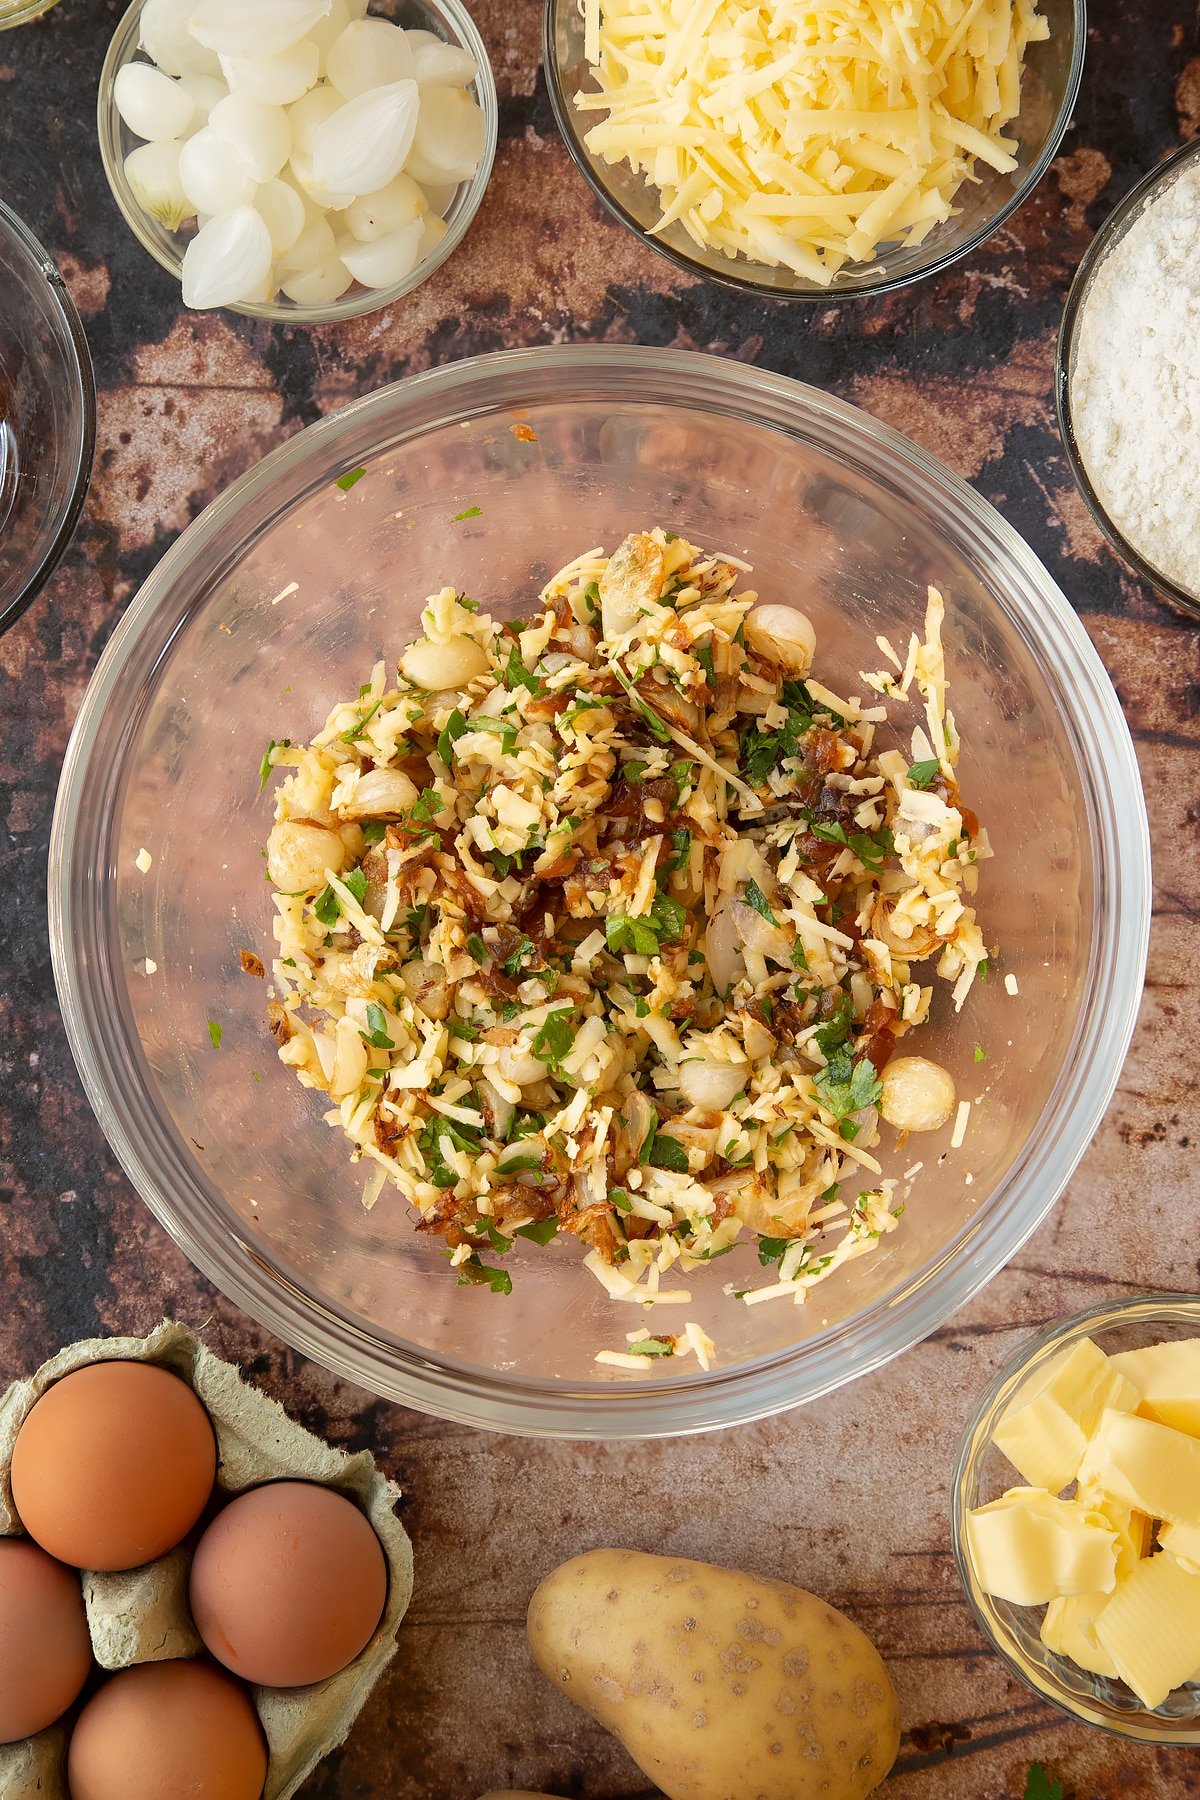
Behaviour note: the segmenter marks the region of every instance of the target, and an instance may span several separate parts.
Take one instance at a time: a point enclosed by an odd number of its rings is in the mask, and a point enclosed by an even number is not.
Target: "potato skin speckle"
[[[621,1550],[596,1550],[565,1563],[540,1584],[530,1603],[528,1625],[534,1659],[586,1711],[615,1734],[668,1800],[864,1800],[887,1777],[899,1745],[898,1704],[886,1667],[863,1632],[827,1603],[792,1585],[700,1563]],[[704,1686],[704,1707],[697,1707],[696,1684]]]

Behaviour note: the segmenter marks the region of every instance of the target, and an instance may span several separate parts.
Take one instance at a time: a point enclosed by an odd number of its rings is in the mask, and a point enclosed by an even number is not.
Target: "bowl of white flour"
[[[1059,336],[1056,390],[1060,429],[1075,479],[1105,535],[1132,567],[1165,595],[1191,611],[1200,611],[1200,145],[1197,141],[1171,156],[1141,181],[1110,215],[1089,249],[1073,281]]]

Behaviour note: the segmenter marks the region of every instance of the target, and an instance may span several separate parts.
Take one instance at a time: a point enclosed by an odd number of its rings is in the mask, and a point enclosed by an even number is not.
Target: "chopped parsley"
[[[473,1252],[467,1260],[458,1266],[457,1277],[459,1286],[488,1286],[493,1293],[508,1295],[512,1293],[512,1280],[507,1270],[483,1264],[477,1253]]]
[[[987,1053],[980,1044],[976,1043],[974,1047],[974,1063],[979,1064],[983,1063],[988,1060]]]
[[[573,1008],[560,1008],[550,1013],[534,1038],[531,1046],[532,1054],[551,1068],[557,1070],[562,1061],[569,1053],[574,1043],[576,1033],[570,1017]]]
[[[837,1050],[813,1080],[821,1101],[837,1122],[840,1136],[848,1142],[857,1136],[859,1127],[851,1115],[861,1110],[876,1105],[882,1094],[882,1084],[869,1060],[863,1058],[854,1062],[849,1047],[844,1045]]]
[[[695,647],[693,652],[705,673],[709,684],[715,685],[715,674],[713,654],[711,639]]]
[[[842,844],[848,848],[870,872],[877,873],[881,870],[885,856],[896,851],[891,831],[884,826],[873,834],[854,832],[848,834],[844,825],[839,821],[819,821],[809,810],[805,809],[804,816],[813,836],[823,841]]]
[[[213,1047],[219,1049],[221,1046],[223,1034],[223,1026],[218,1022],[208,1019],[207,1024],[208,1033]]]
[[[385,1013],[379,1004],[372,1002],[366,1007],[367,1030],[361,1033],[366,1042],[373,1047],[391,1049],[395,1048],[394,1041],[387,1035],[387,1022]]]
[[[763,786],[769,775],[781,762],[798,754],[801,739],[813,726],[813,705],[807,689],[802,682],[784,681],[781,698],[788,715],[783,725],[774,731],[760,731],[756,724],[746,728],[739,736],[739,762],[753,786]]]
[[[661,1134],[655,1131],[649,1153],[643,1160],[655,1167],[674,1172],[687,1173],[689,1169],[689,1161],[686,1149],[680,1140],[667,1134]]]
[[[327,884],[314,902],[314,913],[319,922],[327,927],[332,927],[341,915],[341,906],[333,887]]]
[[[541,692],[542,683],[538,676],[526,668],[518,646],[515,642],[510,649],[508,661],[503,674],[504,685],[511,690],[523,685],[531,694],[536,695]]]
[[[672,1356],[674,1352],[674,1343],[662,1339],[647,1337],[628,1345],[628,1354],[649,1358],[653,1357]]]
[[[481,516],[483,510],[478,506],[472,506],[452,516],[450,523],[459,522],[471,518]]]
[[[451,713],[437,740],[437,750],[442,761],[449,769],[454,759],[454,744],[469,728],[465,717],[459,708],[455,708]]]
[[[358,715],[355,725],[346,731],[340,734],[340,742],[351,743],[364,736],[366,725],[378,710],[382,702],[382,695],[366,710]]]
[[[619,1187],[610,1188],[608,1198],[612,1205],[621,1213],[628,1214],[632,1212],[632,1203],[626,1189]]]
[[[919,789],[928,789],[939,771],[940,763],[936,757],[915,762],[907,769],[907,778],[910,786]]]
[[[852,997],[844,990],[838,990],[838,998],[833,1012],[829,1018],[814,1034],[815,1042],[827,1060],[847,1041],[854,1018],[854,1009]]]
[[[501,964],[502,971],[511,979],[517,979],[527,958],[536,953],[534,943],[526,936],[522,935]],[[475,960],[482,961],[482,955]]]
[[[368,883],[367,876],[361,867],[357,867],[345,873],[341,878],[343,884],[353,896],[360,906],[365,899]]]
[[[749,906],[767,921],[774,925],[778,923],[764,894],[757,882],[752,879],[747,883],[744,893],[744,899]]]
[[[784,1254],[793,1240],[785,1238],[760,1237],[758,1241],[758,1252],[760,1264],[765,1267],[780,1263]]]
[[[263,792],[274,766],[273,753],[276,748],[285,748],[291,746],[291,740],[286,738],[281,740],[271,740],[260,762],[259,769],[259,795]]]
[[[418,823],[427,823],[444,810],[445,803],[436,790],[428,787],[422,790],[411,811],[411,818]]]
[[[1051,1779],[1041,1762],[1036,1762],[1031,1765],[1028,1776],[1023,1800],[1063,1800],[1063,1790],[1061,1784],[1056,1780]]]
[[[365,823],[362,827],[364,842],[369,846],[377,844],[384,839],[387,827],[385,821],[373,820]]]
[[[336,479],[335,485],[344,492],[350,491],[366,474],[366,468],[358,467]]]
[[[558,1227],[557,1218],[551,1217],[543,1220],[532,1222],[516,1228],[515,1235],[526,1239],[539,1245],[546,1245],[557,1233]]]
[[[488,952],[483,940],[476,932],[467,936],[465,946],[467,951],[476,962],[482,966],[487,960]]]
[[[636,689],[633,683],[615,662],[611,666],[611,671],[623,687],[647,726],[652,737],[661,744],[673,742],[670,730],[662,719],[643,699]]]

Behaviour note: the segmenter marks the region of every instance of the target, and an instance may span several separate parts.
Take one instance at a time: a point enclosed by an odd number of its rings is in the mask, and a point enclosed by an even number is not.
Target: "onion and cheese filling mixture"
[[[787,269],[825,286],[844,265],[869,265],[883,246],[915,246],[955,213],[958,190],[978,179],[977,164],[1009,175],[1017,169],[1018,143],[1005,129],[1019,115],[1025,50],[1050,32],[1032,0],[737,0],[584,0],[585,58],[594,85],[574,94],[577,109],[607,115],[585,134],[586,147],[612,166],[624,162],[660,191],[661,215],[651,231],[659,233],[676,221],[699,248]]]
[[[307,747],[272,742],[261,772],[284,771],[266,853],[277,915],[270,1022],[283,1062],[332,1102],[326,1115],[370,1165],[365,1205],[392,1183],[413,1207],[418,1231],[441,1236],[460,1280],[510,1290],[502,1259],[516,1235],[541,1245],[560,1232],[582,1240],[590,1268],[617,1299],[688,1299],[660,1282],[677,1263],[685,1274],[751,1232],[774,1278],[745,1301],[806,1291],[895,1227],[898,1212],[876,1156],[880,1116],[903,1131],[940,1128],[955,1110],[954,1081],[936,1063],[892,1052],[928,1017],[936,972],[960,1008],[987,952],[971,903],[987,837],[957,794],[958,737],[947,704],[940,595],[930,589],[923,639],[913,635],[905,661],[881,638],[895,672],[863,676],[876,693],[922,703],[910,753],[875,746],[886,709],[841,699],[810,674],[816,641],[808,618],[740,586],[747,568],[657,529],[580,557],[548,583],[529,622],[498,622],[448,586],[429,599],[394,680],[383,662]]]

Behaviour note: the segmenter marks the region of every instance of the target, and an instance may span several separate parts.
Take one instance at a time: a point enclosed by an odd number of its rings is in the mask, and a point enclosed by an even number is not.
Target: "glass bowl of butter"
[[[1053,1325],[1024,1345],[993,1381],[968,1427],[953,1479],[951,1520],[956,1566],[978,1625],[1001,1656],[1039,1695],[1082,1721],[1123,1736],[1152,1743],[1200,1744],[1200,1296],[1160,1294],[1106,1304]]]
[[[648,11],[636,0],[545,0],[543,58],[555,120],[583,177],[613,217],[688,275],[775,298],[814,301],[888,291],[942,270],[975,249],[1021,206],[1049,167],[1067,129],[1079,88],[1086,37],[1085,0],[997,0],[985,19],[971,0],[953,0],[926,10],[918,30],[897,27],[884,7],[882,27],[844,0],[829,0],[815,37],[809,9],[787,4],[758,12],[732,0]]]

